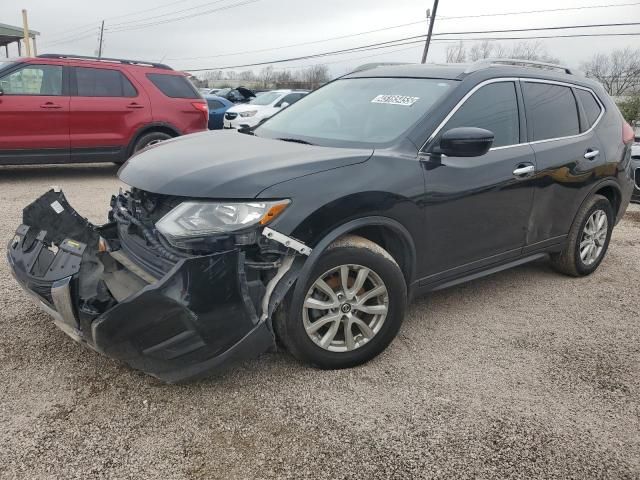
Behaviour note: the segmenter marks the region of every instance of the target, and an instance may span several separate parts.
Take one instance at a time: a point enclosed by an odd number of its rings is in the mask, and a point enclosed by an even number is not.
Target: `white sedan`
[[[224,119],[224,128],[228,128],[236,129],[242,127],[252,127],[258,124],[262,120],[270,117],[282,109],[294,103],[309,93],[308,91],[300,90],[274,90],[257,96],[247,103],[234,106],[227,110]]]

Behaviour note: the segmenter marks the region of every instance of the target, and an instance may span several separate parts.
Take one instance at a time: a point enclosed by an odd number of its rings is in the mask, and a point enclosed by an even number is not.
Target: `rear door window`
[[[586,90],[576,89],[575,91],[581,103],[586,115],[588,124],[583,130],[588,130],[597,120],[601,113],[602,109],[599,103],[597,102],[592,93]]]
[[[524,82],[523,87],[527,120],[532,130],[532,141],[537,141],[570,136],[579,134],[579,119],[576,101],[571,89],[565,86],[544,83]]]
[[[137,97],[137,92],[129,80],[118,70],[94,68],[82,67],[74,67],[76,78],[77,92],[77,96],[86,97]]]
[[[0,88],[2,88],[3,94],[10,95],[37,95],[58,96],[62,95],[63,71],[63,67],[55,65],[27,65],[0,78]]]
[[[519,144],[519,123],[518,104],[514,82],[498,82],[483,86],[471,96],[451,118],[443,129],[443,133],[450,129],[460,127],[473,127],[482,128],[493,132],[494,136],[493,147],[499,147]]]
[[[184,77],[179,75],[159,74],[150,74],[152,73],[146,75],[149,80],[166,96],[173,98],[200,99],[200,95],[192,84]]]

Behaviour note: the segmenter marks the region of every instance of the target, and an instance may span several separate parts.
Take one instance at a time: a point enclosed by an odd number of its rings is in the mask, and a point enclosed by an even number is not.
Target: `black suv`
[[[35,297],[69,335],[97,350],[171,383],[193,378],[231,361],[259,355],[281,343],[297,358],[321,368],[351,367],[370,360],[388,346],[400,328],[407,303],[413,295],[447,287],[547,256],[558,271],[575,277],[593,273],[605,255],[614,225],[625,213],[633,187],[629,154],[634,135],[601,85],[549,65],[526,67],[486,61],[471,65],[412,65],[379,67],[346,75],[318,90],[248,132],[218,131],[180,137],[143,150],[122,167],[118,175],[131,189],[113,197],[108,224],[92,226],[68,204],[62,192],[51,190],[24,209],[23,222],[9,246],[8,259],[17,281]]]

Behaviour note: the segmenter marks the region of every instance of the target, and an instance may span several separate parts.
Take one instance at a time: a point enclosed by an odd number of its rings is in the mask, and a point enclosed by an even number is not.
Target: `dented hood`
[[[254,198],[263,190],[281,182],[331,169],[338,168],[366,161],[373,153],[373,149],[349,149],[314,146],[241,134],[235,131],[213,131],[179,137],[151,147],[131,158],[119,171],[119,178],[128,185],[151,192],[169,195],[210,198]]]

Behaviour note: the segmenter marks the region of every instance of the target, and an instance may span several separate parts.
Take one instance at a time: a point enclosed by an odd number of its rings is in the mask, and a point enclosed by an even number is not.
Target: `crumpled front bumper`
[[[54,319],[55,324],[72,337],[98,351],[167,382],[173,383],[197,378],[235,361],[253,358],[275,346],[273,334],[269,325],[256,311],[256,297],[246,279],[243,252],[235,249],[208,255],[182,259],[160,279],[144,286],[120,301],[115,300],[102,280],[106,265],[114,265],[108,251],[100,252],[97,244],[102,233],[113,230],[110,226],[96,227],[84,220],[71,208],[61,192],[50,191],[25,209],[24,222],[9,245],[7,256],[14,277]],[[75,237],[61,240],[60,224],[75,232]]]

